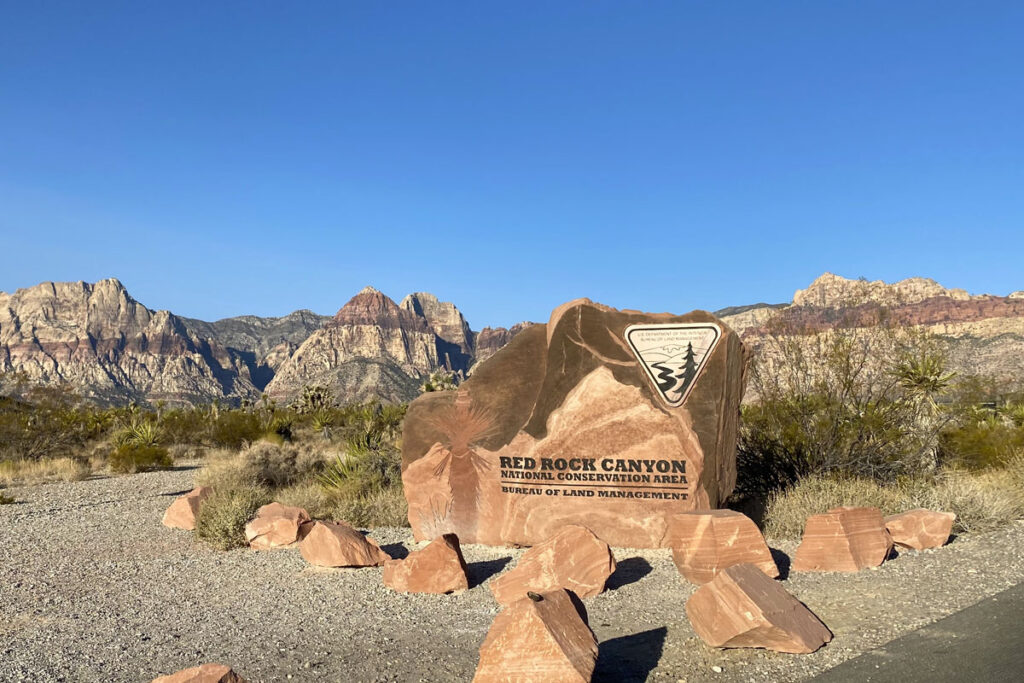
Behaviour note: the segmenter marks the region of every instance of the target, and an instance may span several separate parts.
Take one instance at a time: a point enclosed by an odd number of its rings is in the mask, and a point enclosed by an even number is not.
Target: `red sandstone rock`
[[[791,567],[792,571],[838,571],[855,572],[861,569],[881,565],[892,549],[893,541],[886,529],[880,510],[872,507],[839,507],[830,510],[826,513],[812,516],[807,521],[801,543],[796,552]]]
[[[753,564],[737,564],[722,570],[709,582],[698,588],[686,603],[686,613],[694,630],[703,641],[713,647],[757,647],[796,654],[805,654],[813,652],[832,639],[832,634],[811,611]]]
[[[689,582],[700,584],[708,582],[721,570],[734,565],[746,563],[754,564],[772,579],[778,577],[779,573],[766,542],[754,522],[741,513],[725,509],[705,512],[693,512],[680,514],[673,517],[669,524],[669,543],[672,548],[673,559],[678,569]]]
[[[541,598],[537,600],[526,597],[514,602],[501,611],[494,621],[480,650],[480,658],[473,683],[588,683],[591,679],[597,658],[598,648],[595,636],[565,590],[557,590],[534,596]]]
[[[384,584],[400,592],[443,594],[468,589],[467,569],[457,536],[453,534],[448,534],[434,540],[423,549],[412,552],[403,560],[388,559],[384,564],[383,579]]]
[[[213,491],[210,487],[199,486],[188,493],[176,499],[165,511],[162,522],[165,526],[187,530],[194,530],[199,509],[202,503]]]
[[[895,515],[889,516],[884,519],[885,525],[895,544],[900,546],[919,550],[940,547],[948,541],[956,515],[952,513],[935,511],[924,509],[916,509]]]
[[[569,524],[584,524],[609,544],[624,547],[662,547],[670,516],[681,512],[714,508],[731,492],[735,481],[735,443],[746,355],[738,336],[712,315],[698,311],[683,315],[619,311],[581,298],[557,308],[546,325],[534,325],[519,332],[506,347],[478,366],[456,392],[428,392],[410,404],[403,431],[403,480],[414,537],[420,541],[455,532],[464,543],[535,545]]]
[[[597,595],[603,591],[607,580],[617,567],[610,547],[586,528],[578,525],[571,525],[564,528],[547,541],[531,548],[524,553],[515,568],[490,582],[491,591],[498,602],[507,605],[525,596],[528,591],[541,592],[564,588],[572,591],[581,598]]]
[[[245,536],[251,548],[259,550],[275,549],[291,546],[300,541],[303,535],[303,526],[308,524],[311,520],[309,514],[303,508],[287,506],[274,502],[259,508],[256,517],[245,526]]]
[[[311,564],[327,567],[357,567],[380,566],[390,558],[372,539],[365,537],[356,529],[344,522],[329,522],[317,521],[309,525],[309,530],[299,544],[301,555]]]
[[[183,670],[167,676],[163,676],[153,679],[152,683],[247,683],[244,679],[227,666],[213,663],[209,663]]]

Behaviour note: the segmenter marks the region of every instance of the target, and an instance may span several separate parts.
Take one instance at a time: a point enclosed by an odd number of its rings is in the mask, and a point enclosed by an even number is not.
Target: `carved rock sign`
[[[735,481],[735,445],[746,355],[738,336],[710,314],[702,311],[681,315],[619,311],[581,298],[556,308],[547,324],[529,327],[483,364],[456,391],[424,394],[410,405],[403,434],[403,476],[411,526],[418,540],[455,532],[466,543],[530,545],[544,541],[568,524],[583,525],[614,547],[665,547],[669,518],[676,513],[714,508],[730,493]]]

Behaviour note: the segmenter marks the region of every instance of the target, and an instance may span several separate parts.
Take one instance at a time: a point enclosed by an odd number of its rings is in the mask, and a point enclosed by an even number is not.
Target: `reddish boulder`
[[[304,526],[310,523],[311,519],[308,513],[303,508],[287,506],[274,502],[260,507],[255,518],[245,526],[245,536],[251,548],[259,550],[275,549],[291,546],[302,539]]]
[[[547,324],[530,326],[516,335],[509,344],[475,368],[472,376],[454,391],[425,393],[410,404],[404,423],[402,476],[414,538],[424,540],[455,532],[463,543],[536,545],[568,524],[583,524],[614,547],[664,548],[669,517],[684,511],[714,509],[730,494],[735,482],[735,446],[747,355],[738,335],[711,314],[699,310],[683,315],[619,310],[579,298],[554,309]]]
[[[516,600],[501,611],[495,619],[480,650],[480,657],[473,683],[587,683],[591,680],[598,654],[597,640],[566,590],[556,590]]]
[[[833,638],[831,632],[807,607],[793,597],[778,583],[753,564],[741,564],[723,569],[710,581],[697,589],[686,604],[686,611],[692,626],[699,637],[712,647],[733,648],[761,648],[788,653],[812,653]]]
[[[164,514],[162,522],[165,526],[187,530],[194,530],[198,513],[202,502],[213,492],[210,487],[201,486],[194,489],[189,493],[179,497],[168,507]]]
[[[692,583],[701,584],[708,582],[721,570],[734,565],[746,563],[754,564],[768,576],[774,578],[778,577],[779,573],[770,551],[760,531],[751,519],[739,512],[724,509],[704,512],[690,512],[674,516],[669,524],[669,542],[675,564],[684,577]]]
[[[570,590],[581,598],[597,595],[603,591],[607,580],[616,568],[615,559],[609,546],[586,528],[578,525],[571,525],[565,527],[554,536],[543,543],[531,548],[524,553],[515,568],[489,583],[491,590],[497,602],[507,605],[523,597],[530,591],[539,593],[564,588]]]
[[[203,665],[182,670],[170,675],[155,678],[151,683],[247,683],[244,679],[227,666],[213,663],[203,664]]]
[[[317,521],[309,525],[309,530],[299,544],[300,554],[311,564],[327,567],[357,567],[380,566],[391,558],[373,541],[345,522],[329,522]]]
[[[807,521],[801,543],[796,552],[791,567],[792,571],[834,571],[855,572],[861,569],[881,565],[892,550],[893,542],[886,528],[880,510],[872,507],[839,507],[830,510],[826,513],[812,516]]]
[[[935,511],[924,509],[917,509],[890,516],[884,518],[885,525],[895,544],[900,546],[919,550],[940,547],[948,541],[956,515],[952,513]]]
[[[389,559],[384,563],[383,580],[384,584],[399,592],[444,594],[468,589],[467,569],[457,536],[453,534],[447,534],[434,540],[424,548],[411,553],[403,560]]]

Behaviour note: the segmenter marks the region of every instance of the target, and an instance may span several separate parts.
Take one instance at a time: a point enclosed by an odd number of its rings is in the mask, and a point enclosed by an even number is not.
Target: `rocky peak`
[[[401,302],[400,307],[414,315],[425,319],[435,334],[443,340],[458,347],[459,352],[468,356],[473,353],[473,333],[464,317],[454,304],[440,301],[435,295],[425,292],[417,292],[407,295]]]
[[[886,305],[898,305],[916,303],[937,297],[944,297],[955,300],[965,301],[973,298],[963,289],[946,289],[932,279],[915,277],[888,284],[881,280],[869,281],[862,279],[849,279],[827,272],[813,281],[808,288],[799,290],[794,294],[793,305],[826,308],[833,308],[870,303]]]
[[[370,286],[364,288],[351,299],[336,313],[331,324],[335,326],[356,325],[372,325],[387,329],[402,328],[418,331],[429,331],[427,320],[399,307],[392,299]]]

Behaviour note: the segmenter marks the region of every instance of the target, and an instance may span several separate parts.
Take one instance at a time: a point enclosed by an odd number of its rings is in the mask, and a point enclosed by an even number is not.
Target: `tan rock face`
[[[811,516],[807,521],[801,543],[796,552],[791,567],[792,571],[836,571],[855,572],[865,568],[881,565],[892,549],[893,541],[885,527],[885,523],[878,508],[862,507],[838,507],[823,514]]]
[[[895,515],[885,517],[884,522],[887,529],[895,544],[900,546],[919,550],[940,547],[948,541],[956,515],[952,513],[933,511],[925,509],[916,509]]]
[[[403,560],[387,560],[384,565],[383,578],[384,584],[400,592],[445,594],[468,589],[467,567],[463,557],[458,539],[454,534],[447,534],[433,541],[421,550],[412,552]]]
[[[410,405],[403,434],[403,479],[414,536],[420,540],[455,532],[463,542],[530,545],[545,541],[565,525],[582,524],[613,546],[660,547],[666,545],[668,518],[683,511],[714,508],[731,490],[735,480],[735,449],[739,402],[742,395],[745,354],[737,336],[706,313],[696,312],[682,316],[619,311],[582,299],[557,308],[547,325],[533,325],[518,333],[509,345],[479,366],[458,391],[425,394]],[[644,361],[627,337],[628,328],[660,326],[643,340]]]
[[[227,666],[219,664],[209,663],[183,670],[167,676],[163,676],[153,679],[152,683],[247,683],[244,679]]]
[[[616,564],[610,547],[584,527],[570,524],[550,539],[529,549],[523,555],[515,568],[490,582],[491,591],[498,602],[506,605],[522,598],[530,591],[540,593],[561,588],[570,590],[581,598],[590,597],[603,592],[607,580],[615,570]]]
[[[179,497],[171,504],[165,512],[162,522],[165,526],[187,530],[195,530],[196,520],[201,504],[212,492],[212,488],[200,486],[194,489],[189,493]]]
[[[771,578],[777,578],[779,573],[770,551],[761,533],[753,521],[741,513],[730,510],[713,510],[715,511],[685,513],[674,516],[669,524],[669,536],[674,562],[685,578],[692,583],[701,584],[708,582],[723,569],[739,564],[749,563],[755,565]]]
[[[473,683],[589,683],[597,661],[598,647],[594,634],[566,591],[558,590],[541,594],[539,601],[523,598],[506,607],[495,619],[480,650],[480,658]]]
[[[276,502],[260,507],[256,517],[245,526],[245,536],[251,548],[259,550],[277,549],[291,546],[300,541],[303,535],[303,526],[308,525],[311,521],[309,514],[303,508],[286,506]]]
[[[805,654],[813,652],[832,639],[832,633],[812,612],[753,564],[741,564],[726,568],[717,574],[714,579],[698,588],[686,604],[686,612],[695,631],[701,639],[713,647],[732,648],[744,647],[769,649],[780,652]]]
[[[371,539],[362,535],[358,530],[343,522],[327,522],[317,521],[312,523],[311,527],[299,544],[299,548],[303,558],[312,564],[325,567],[359,567],[380,566],[391,558]]]

